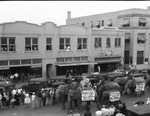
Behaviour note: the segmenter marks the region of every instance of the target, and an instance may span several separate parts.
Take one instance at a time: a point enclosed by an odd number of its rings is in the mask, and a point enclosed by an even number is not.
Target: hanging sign
[[[135,91],[144,91],[145,85],[145,83],[140,83],[136,85],[136,87]]]
[[[95,91],[93,90],[82,90],[82,101],[94,101],[95,99]]]
[[[119,91],[111,91],[110,93],[109,100],[112,102],[120,100],[120,98],[121,96]]]

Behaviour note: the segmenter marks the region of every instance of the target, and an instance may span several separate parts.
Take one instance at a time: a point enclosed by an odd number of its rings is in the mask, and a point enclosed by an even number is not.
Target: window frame
[[[70,51],[71,49],[70,50],[71,44],[71,38],[69,37],[60,37],[59,40],[59,50],[64,51]],[[61,43],[61,40],[63,40],[63,43]],[[67,41],[67,40],[69,40],[68,44]],[[62,47],[62,48],[61,49],[61,47]]]
[[[52,49],[52,37],[46,37],[46,51],[51,51]],[[49,44],[48,39],[50,39],[50,43]],[[49,49],[48,50],[48,48],[49,48]]]
[[[146,20],[146,18],[139,18],[138,26],[141,27],[146,27],[146,22],[144,23],[140,22],[140,19],[142,19]]]
[[[137,40],[137,44],[144,44],[146,40],[140,40],[138,39],[140,34],[141,35],[142,35],[146,37],[146,33],[138,33]]]
[[[95,37],[94,46],[95,48],[99,48],[102,47],[102,38],[100,37]],[[97,43],[98,41],[98,45]]]
[[[121,47],[121,38],[115,38],[115,47]]]
[[[38,39],[40,38],[36,37],[25,37],[25,52],[35,52],[39,50],[39,47],[38,42],[39,44]],[[30,41],[30,43],[31,44],[27,45],[27,39],[31,40]],[[37,43],[34,43],[35,41],[34,42],[35,38]],[[28,48],[29,48],[29,49],[28,50]]]
[[[130,18],[124,18],[123,21],[124,22],[125,21],[129,21],[129,24],[125,24],[123,23],[122,26],[123,27],[130,27]]]
[[[1,47],[0,51],[3,52],[16,52],[16,37],[0,37],[0,47]],[[2,39],[4,39],[6,43],[2,43]],[[12,38],[14,43],[11,43],[10,41]],[[2,49],[5,48],[5,50]],[[4,47],[1,46],[6,46]]]
[[[144,51],[137,51],[137,60],[137,64],[144,64],[144,56]],[[142,52],[142,54],[143,56],[139,57],[138,56],[140,53],[138,52]]]
[[[87,50],[87,38],[78,38],[77,41],[77,50]],[[81,40],[80,42],[79,44],[79,40]],[[85,42],[84,43],[84,41],[85,41]]]
[[[106,48],[110,48],[111,46],[111,41],[110,37],[108,38],[106,38]],[[108,40],[109,40],[109,41],[108,42]]]

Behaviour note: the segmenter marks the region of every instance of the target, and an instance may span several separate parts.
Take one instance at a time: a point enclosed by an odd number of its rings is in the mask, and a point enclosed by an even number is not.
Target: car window
[[[34,82],[29,82],[29,84],[34,84]]]

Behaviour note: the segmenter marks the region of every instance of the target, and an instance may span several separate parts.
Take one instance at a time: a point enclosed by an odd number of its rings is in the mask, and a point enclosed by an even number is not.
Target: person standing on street
[[[90,107],[86,107],[86,113],[85,111],[84,116],[92,116],[92,114],[90,110]]]

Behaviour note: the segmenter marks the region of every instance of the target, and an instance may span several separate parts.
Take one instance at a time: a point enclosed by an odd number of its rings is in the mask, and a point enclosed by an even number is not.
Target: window
[[[60,50],[70,51],[70,38],[60,38],[59,47]]]
[[[125,56],[124,62],[125,64],[129,64],[129,57],[130,59],[129,55],[129,51],[125,51],[124,58]]]
[[[100,25],[100,20],[98,20],[95,26],[98,28],[100,28],[101,24]]]
[[[25,38],[25,51],[38,51],[38,38],[34,37],[32,38]]]
[[[95,48],[97,48],[101,47],[101,38],[95,38]]]
[[[123,18],[123,22],[122,26],[125,27],[130,27],[130,19],[128,18],[124,19]]]
[[[90,21],[89,27],[93,28],[93,21]]]
[[[130,42],[130,33],[125,33],[125,44],[129,44]]]
[[[102,26],[104,26],[104,20],[102,20]]]
[[[106,43],[106,47],[109,48],[111,46],[110,42],[110,38],[107,38]]]
[[[121,45],[121,38],[115,38],[115,47],[120,47]]]
[[[137,64],[143,64],[144,62],[144,51],[137,51]]]
[[[16,37],[1,37],[0,39],[1,43],[0,41],[1,45],[0,44],[1,47],[1,51],[16,51],[15,38]]]
[[[139,26],[144,27],[146,26],[147,22],[146,18],[139,18]]]
[[[87,49],[87,38],[78,38],[78,42],[77,40],[78,43],[77,46],[78,44],[77,48],[78,50]]]
[[[145,43],[146,38],[145,37],[145,33],[138,33],[137,42],[138,43]]]
[[[46,38],[46,50],[52,50],[52,38]]]
[[[112,26],[112,19],[109,19],[107,23],[108,26]]]
[[[84,22],[80,25],[85,26],[85,23]]]

